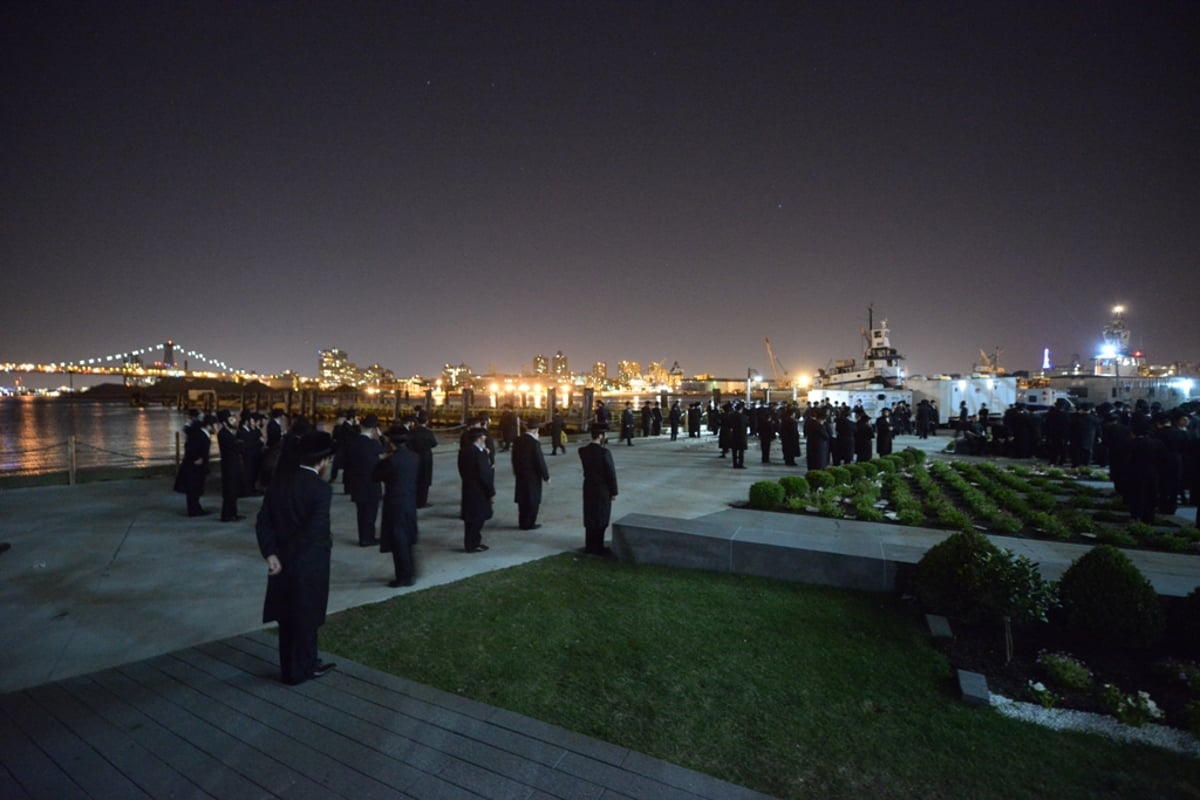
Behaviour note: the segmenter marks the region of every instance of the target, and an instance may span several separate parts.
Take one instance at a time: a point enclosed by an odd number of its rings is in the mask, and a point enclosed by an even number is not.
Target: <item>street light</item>
[[[748,407],[751,403],[752,381],[761,384],[763,379],[760,373],[756,370],[752,368],[747,368],[747,379],[746,402]]]

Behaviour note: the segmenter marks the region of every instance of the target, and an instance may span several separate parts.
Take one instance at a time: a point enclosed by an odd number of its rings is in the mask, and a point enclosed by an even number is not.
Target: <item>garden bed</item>
[[[750,488],[750,508],[953,530],[974,530],[984,533],[1088,544],[1101,544],[1200,555],[1200,531],[1167,517],[1157,516],[1153,525],[1133,521],[1120,497],[1110,488],[1095,485],[1108,477],[1098,470],[1030,467],[960,459],[925,462],[925,453],[911,449],[870,461],[810,471],[804,476],[788,476],[777,482],[760,481]]]

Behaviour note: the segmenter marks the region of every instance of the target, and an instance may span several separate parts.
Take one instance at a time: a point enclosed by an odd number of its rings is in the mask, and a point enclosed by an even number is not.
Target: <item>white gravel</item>
[[[990,694],[990,705],[1005,716],[1030,722],[1055,730],[1072,730],[1098,734],[1117,741],[1146,744],[1163,748],[1196,758],[1200,758],[1200,739],[1186,731],[1162,725],[1150,723],[1137,727],[1122,724],[1114,717],[1075,710],[1047,708],[1032,703],[1017,701],[995,694]]]

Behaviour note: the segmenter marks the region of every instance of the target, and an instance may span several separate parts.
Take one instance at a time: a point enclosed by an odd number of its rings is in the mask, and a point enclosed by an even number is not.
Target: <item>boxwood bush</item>
[[[785,497],[785,488],[775,481],[758,481],[751,485],[749,491],[749,504],[751,508],[763,510],[771,510],[783,504]]]
[[[798,497],[803,499],[808,497],[809,491],[809,483],[803,477],[797,476],[786,476],[779,479],[778,483],[782,486],[785,492],[785,496],[790,499]]]
[[[1154,644],[1163,634],[1165,623],[1164,612],[1158,597],[1150,583],[1122,551],[1110,545],[1099,545],[1073,562],[1063,575],[1059,585],[1059,592],[1065,621],[1071,630],[1091,643],[1120,648],[1143,648]]]
[[[970,624],[999,620],[1006,616],[1019,623],[1044,619],[1053,597],[1050,587],[1040,576],[1036,564],[1026,558],[999,549],[983,535],[972,530],[953,534],[929,550],[917,565],[914,577],[914,586],[918,600],[925,610],[951,616]]]

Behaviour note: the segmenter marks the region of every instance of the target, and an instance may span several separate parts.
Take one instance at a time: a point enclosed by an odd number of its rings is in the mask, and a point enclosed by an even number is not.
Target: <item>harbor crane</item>
[[[776,388],[782,389],[792,387],[792,379],[789,373],[781,364],[775,355],[769,338],[764,337],[764,341]]]

